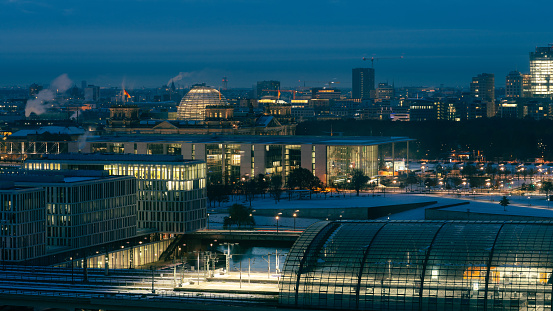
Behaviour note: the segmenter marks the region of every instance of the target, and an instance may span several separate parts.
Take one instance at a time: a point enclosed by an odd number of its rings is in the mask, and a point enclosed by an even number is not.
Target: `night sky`
[[[553,1],[407,1],[341,1],[202,0],[166,1],[142,0],[48,1],[0,0],[0,86],[48,83],[65,72],[79,87],[81,79],[100,86],[150,87],[163,85],[183,71],[185,77],[178,83],[183,87],[200,81],[218,87],[223,76],[228,76],[229,87],[251,87],[258,80],[280,80],[283,86],[317,86],[324,86],[324,81],[339,81],[341,87],[351,87],[351,68],[369,66],[371,62],[363,62],[362,57],[405,57],[375,61],[378,82],[394,82],[396,86],[449,86],[468,87],[471,77],[483,72],[495,73],[497,86],[503,86],[505,74],[514,69],[528,73],[528,54],[536,47],[553,43]]]

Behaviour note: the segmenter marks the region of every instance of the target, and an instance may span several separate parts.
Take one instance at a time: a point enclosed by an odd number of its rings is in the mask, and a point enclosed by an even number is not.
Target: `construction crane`
[[[277,94],[278,99],[280,99],[280,93],[283,92],[287,92],[292,93],[294,101],[295,99],[295,98],[297,91],[295,90],[273,90],[265,89],[267,90],[263,90],[261,91],[268,92],[279,92]]]
[[[371,57],[369,58],[365,57],[361,58],[364,60],[362,61],[370,60],[371,62],[371,68],[374,69],[374,62],[375,60],[388,59],[403,59],[404,57],[405,56],[400,56],[398,57]]]

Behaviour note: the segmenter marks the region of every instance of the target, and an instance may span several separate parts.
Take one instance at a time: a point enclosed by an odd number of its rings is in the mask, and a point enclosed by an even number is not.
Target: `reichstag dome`
[[[306,230],[293,246],[286,260],[280,285],[279,302],[281,306],[300,308],[355,310],[551,310],[552,301],[553,241],[553,222],[483,222],[437,221],[326,221],[314,224]]]
[[[228,102],[224,96],[216,89],[202,85],[200,86],[194,86],[182,99],[178,107],[177,114],[177,118],[182,120],[201,121],[205,121],[206,111],[206,106],[224,106],[228,105]]]

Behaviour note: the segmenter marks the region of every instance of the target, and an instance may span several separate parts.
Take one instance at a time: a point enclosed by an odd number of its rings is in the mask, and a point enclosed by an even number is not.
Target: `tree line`
[[[354,120],[308,121],[298,124],[295,135],[327,135],[331,131],[336,134],[342,134],[348,136],[405,136],[417,140],[410,144],[410,155],[415,158],[434,159],[445,159],[451,151],[468,151],[474,154],[480,153],[489,161],[516,160],[525,161],[537,158],[542,158],[547,161],[553,161],[553,120],[504,119],[498,118],[484,118],[458,122],[442,120],[437,120],[414,122],[398,122],[375,120]],[[396,143],[396,156],[405,152],[404,147]]]

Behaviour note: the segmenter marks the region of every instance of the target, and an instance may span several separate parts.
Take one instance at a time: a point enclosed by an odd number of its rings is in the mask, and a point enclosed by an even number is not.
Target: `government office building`
[[[135,178],[130,176],[103,176],[97,172],[39,171],[23,171],[0,174],[0,178],[11,182],[19,187],[43,188],[44,194],[43,201],[38,206],[46,207],[39,213],[46,213],[44,220],[37,216],[37,220],[44,221],[48,248],[52,250],[59,249],[77,249],[100,245],[134,237],[137,233],[137,206],[136,202],[137,182]]]
[[[42,159],[24,161],[24,168],[30,170],[82,170],[107,171],[109,175],[120,176],[134,176],[138,180],[137,203],[138,207],[137,222],[138,230],[154,231],[164,233],[179,233],[192,232],[206,227],[206,189],[205,162],[197,160],[183,160],[182,156],[134,154],[70,154],[52,154],[44,155]]]
[[[395,145],[399,143],[407,145],[407,162],[409,151],[409,142],[414,140],[406,137],[352,137],[330,136],[251,136],[243,135],[235,136],[227,135],[219,136],[197,135],[184,136],[156,135],[144,136],[106,136],[89,138],[81,151],[87,153],[100,153],[105,152],[126,154],[177,155],[185,159],[206,161],[207,177],[211,182],[233,183],[244,177],[253,177],[260,174],[267,175],[279,174],[285,180],[292,170],[301,167],[309,170],[322,181],[327,184],[344,181],[351,173],[353,169],[359,169],[369,176],[378,176],[379,148],[385,145],[391,145],[393,159]],[[37,161],[27,161],[32,164]]]
[[[45,190],[41,187],[25,187],[17,186],[12,182],[1,178],[0,183],[0,264],[7,262],[21,262],[43,256],[46,252],[46,209]]]

